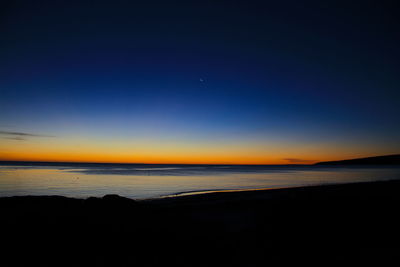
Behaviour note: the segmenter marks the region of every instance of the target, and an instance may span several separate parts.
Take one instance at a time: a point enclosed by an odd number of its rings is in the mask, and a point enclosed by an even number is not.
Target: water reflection
[[[295,186],[383,180],[400,179],[400,168],[318,168],[303,166],[290,167],[286,166],[202,166],[170,166],[166,167],[154,166],[123,168],[119,167],[111,168],[104,167],[48,166],[0,166],[0,196],[31,195],[59,195],[83,198],[91,196],[102,196],[106,194],[118,194],[122,196],[139,199],[156,197],[179,193],[190,193],[210,191],[267,188],[291,187]]]

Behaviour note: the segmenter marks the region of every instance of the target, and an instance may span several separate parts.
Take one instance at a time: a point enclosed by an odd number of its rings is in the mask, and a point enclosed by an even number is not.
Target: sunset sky
[[[400,41],[398,16],[386,1],[331,1],[216,1],[143,1],[142,5],[136,1],[14,1],[2,7],[0,25],[0,160],[157,163],[266,164],[312,163],[318,161],[400,153]]]

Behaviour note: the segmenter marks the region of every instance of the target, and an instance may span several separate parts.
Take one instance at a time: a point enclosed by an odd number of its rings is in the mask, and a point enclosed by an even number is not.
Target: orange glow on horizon
[[[151,140],[147,139],[135,140],[123,140],[93,139],[79,137],[60,140],[55,138],[46,140],[42,139],[19,141],[0,140],[0,161],[32,161],[65,162],[122,163],[169,164],[243,164],[247,165],[290,164],[312,164],[320,161],[339,160],[349,158],[354,158],[389,153],[363,148],[357,148],[346,145],[339,146],[335,144],[316,144],[280,142],[241,142],[181,141]]]
[[[340,160],[345,158],[339,156],[333,157],[332,156],[320,157],[317,159],[309,159],[303,155],[303,157],[295,158],[291,161],[288,160],[289,157],[283,158],[275,156],[244,156],[236,155],[206,156],[186,155],[178,156],[174,155],[168,156],[131,156],[104,154],[92,154],[88,153],[84,154],[72,154],[58,153],[54,154],[24,153],[22,154],[18,154],[0,155],[0,161],[27,161],[50,162],[71,162],[94,163],[122,163],[165,164],[227,164],[250,165],[270,165],[305,164],[313,164],[320,161]]]
[[[99,155],[87,154],[73,155],[61,154],[51,155],[39,154],[35,155],[29,154],[15,154],[5,157],[0,155],[0,161],[26,161],[59,162],[71,162],[94,163],[133,163],[156,164],[240,164],[247,165],[290,164],[292,163],[286,160],[272,157],[264,157],[260,158],[256,157],[242,157],[238,156],[214,157],[179,156],[161,157],[127,157],[115,155],[114,156],[108,155]],[[310,161],[306,160],[303,162],[299,162],[295,164],[311,164],[317,162],[318,160]]]

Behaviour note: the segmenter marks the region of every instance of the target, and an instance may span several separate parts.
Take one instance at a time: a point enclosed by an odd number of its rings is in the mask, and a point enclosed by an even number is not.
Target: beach
[[[11,266],[29,265],[78,266],[156,266],[170,264],[177,266],[258,266],[277,261],[319,261],[326,262],[351,260],[360,262],[398,260],[399,221],[397,214],[400,201],[400,181],[385,181],[334,185],[315,186],[280,189],[228,192],[221,192],[137,201],[115,195],[107,195],[101,198],[76,199],[57,196],[29,196],[0,198],[0,207],[2,211],[2,229],[6,230],[3,239],[7,247],[4,253]]]
[[[296,266],[316,264],[321,267],[351,263],[356,265],[400,266],[400,74],[400,19],[396,1],[250,1],[126,1],[89,1],[20,0],[2,2],[0,20],[0,231],[0,267],[66,266],[153,267],[258,267],[287,263]]]

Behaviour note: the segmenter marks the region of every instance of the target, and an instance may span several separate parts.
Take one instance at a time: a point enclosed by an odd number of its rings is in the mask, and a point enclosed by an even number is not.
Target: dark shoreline
[[[326,183],[306,185],[294,186],[273,187],[269,188],[261,188],[239,189],[214,189],[204,190],[184,191],[171,194],[165,195],[159,197],[155,197],[143,199],[139,199],[129,198],[138,201],[155,201],[167,199],[178,199],[188,197],[194,197],[202,195],[217,194],[227,193],[240,195],[241,194],[248,194],[248,196],[255,195],[267,197],[267,199],[269,194],[273,194],[279,191],[281,194],[285,192],[301,190],[311,190],[315,189],[318,190],[322,187],[340,187],[344,185],[347,186],[361,185],[365,184],[378,183],[395,182],[400,181],[397,179],[391,179],[393,180],[375,181],[362,181],[346,183]],[[223,195],[229,199],[229,195]],[[223,198],[222,194],[221,196],[222,200]]]
[[[374,260],[398,260],[400,220],[397,215],[400,202],[400,181],[361,183],[233,192],[221,192],[138,201],[112,195],[101,198],[76,199],[57,196],[33,196],[0,198],[0,207],[2,211],[1,229],[8,229],[2,240],[7,244],[6,256],[14,252],[29,256],[12,258],[13,265],[100,266],[131,266],[136,265],[157,266],[163,264],[202,266],[206,265],[225,266],[258,266],[273,261],[321,261],[325,262],[355,260],[363,262]]]

